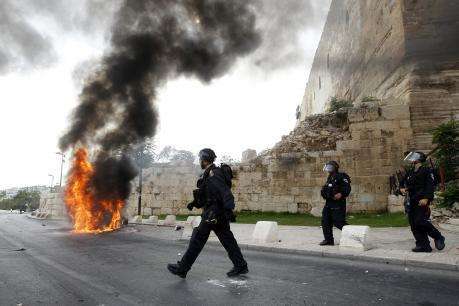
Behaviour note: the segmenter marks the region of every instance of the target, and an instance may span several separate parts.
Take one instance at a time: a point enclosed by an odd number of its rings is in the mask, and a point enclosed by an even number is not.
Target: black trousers
[[[434,239],[440,239],[442,236],[440,232],[434,227],[430,220],[430,208],[427,206],[419,206],[418,203],[410,203],[410,210],[408,216],[410,226],[414,237],[416,241],[416,246],[424,248],[430,248],[429,236]]]
[[[324,238],[327,241],[334,242],[333,231],[333,226],[334,226],[341,230],[343,226],[347,225],[346,218],[346,205],[341,205],[337,206],[325,205],[322,212],[322,227]]]
[[[218,220],[217,224],[208,224],[203,220],[198,227],[194,230],[187,250],[180,262],[181,267],[187,271],[191,269],[191,267],[202,250],[208,239],[211,231],[214,231],[223,246],[227,252],[230,259],[235,267],[243,267],[247,265],[247,263],[244,259],[240,249],[234,236],[230,229],[230,223],[225,219]]]

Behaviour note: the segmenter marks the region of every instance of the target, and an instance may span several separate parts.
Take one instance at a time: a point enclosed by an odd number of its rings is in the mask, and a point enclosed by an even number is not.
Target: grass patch
[[[321,217],[315,217],[309,214],[297,214],[268,212],[251,212],[245,211],[237,213],[237,223],[248,224],[254,224],[258,221],[274,221],[281,225],[304,226],[321,226]],[[367,225],[371,227],[381,228],[382,227],[405,227],[409,225],[406,216],[402,213],[354,213],[349,215],[348,213],[347,220],[350,225]],[[177,215],[177,221],[184,221],[187,219],[188,215]],[[159,215],[160,219],[164,219],[167,215]]]

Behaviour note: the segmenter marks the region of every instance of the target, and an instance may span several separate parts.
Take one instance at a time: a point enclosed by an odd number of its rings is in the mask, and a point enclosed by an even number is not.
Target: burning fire
[[[122,208],[124,204],[124,200],[96,200],[90,186],[90,182],[94,172],[93,167],[88,159],[88,153],[86,149],[80,148],[75,152],[72,170],[69,176],[66,188],[65,197],[66,206],[74,224],[74,232],[79,233],[99,233],[112,231],[120,228],[122,219],[121,214]]]

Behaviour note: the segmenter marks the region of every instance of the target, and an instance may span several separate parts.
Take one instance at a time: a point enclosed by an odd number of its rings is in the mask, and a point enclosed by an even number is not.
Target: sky
[[[117,7],[98,0],[50,0],[46,2],[42,0],[4,0],[0,6],[0,21],[0,38],[0,135],[2,142],[0,153],[0,189],[37,185],[48,185],[59,180],[60,158],[57,154],[59,137],[67,130],[72,109],[79,103],[78,98],[86,68],[93,66],[108,48],[111,18]],[[212,147],[218,156],[229,155],[236,159],[240,159],[242,152],[248,148],[255,149],[259,152],[272,146],[292,130],[295,124],[295,108],[301,103],[309,72],[325,20],[330,0],[257,0],[270,2],[272,6],[260,11],[260,30],[264,36],[264,43],[255,53],[240,61],[224,76],[207,84],[191,79],[180,78],[169,82],[160,89],[156,104],[160,122],[158,132],[154,140],[158,150],[167,145],[197,153],[203,147]],[[64,174],[69,164],[69,152],[67,152]],[[48,6],[36,7],[45,2]],[[293,11],[297,15],[289,19]],[[65,18],[71,12],[71,18]]]

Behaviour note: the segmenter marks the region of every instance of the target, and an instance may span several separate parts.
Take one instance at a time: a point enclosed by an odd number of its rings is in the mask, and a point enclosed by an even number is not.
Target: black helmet
[[[335,161],[328,161],[324,166],[323,171],[326,172],[330,173],[333,172],[337,172],[339,168],[339,164]]]
[[[416,162],[423,163],[427,160],[427,156],[423,152],[417,151],[412,151],[414,152],[409,152],[409,154],[407,154],[404,160],[410,162]]]
[[[198,157],[199,155],[199,159],[202,160],[212,163],[215,161],[216,157],[217,157],[215,153],[212,149],[207,148],[200,150]]]

